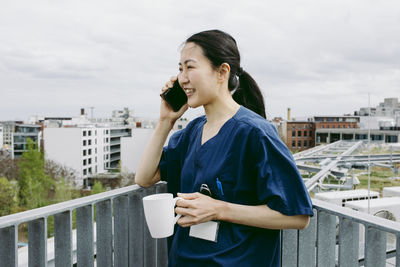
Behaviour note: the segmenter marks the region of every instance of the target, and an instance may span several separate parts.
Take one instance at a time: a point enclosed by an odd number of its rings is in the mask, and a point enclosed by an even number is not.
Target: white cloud
[[[397,0],[378,1],[367,0],[287,1],[270,0],[266,1],[128,1],[122,0],[112,1],[60,1],[41,0],[3,3],[0,13],[0,31],[2,38],[0,45],[0,88],[1,92],[0,119],[24,119],[33,114],[52,115],[77,115],[80,106],[95,106],[95,115],[108,115],[111,110],[128,106],[141,115],[157,116],[159,105],[159,91],[166,80],[177,72],[180,45],[191,34],[205,29],[218,28],[227,31],[237,40],[242,56],[242,65],[256,80],[262,88],[265,95],[268,112],[271,116],[285,116],[287,106],[291,107],[293,116],[350,113],[367,103],[367,95],[371,92],[372,104],[376,105],[386,97],[399,97],[400,77],[400,4]]]

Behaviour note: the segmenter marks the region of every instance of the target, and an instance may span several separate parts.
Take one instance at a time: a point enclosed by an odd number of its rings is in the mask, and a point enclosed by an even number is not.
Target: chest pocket
[[[214,192],[216,192],[217,198],[224,201],[230,202],[234,202],[235,198],[235,190],[237,183],[236,176],[233,174],[229,172],[221,172],[221,173],[217,175],[214,182],[213,181]]]

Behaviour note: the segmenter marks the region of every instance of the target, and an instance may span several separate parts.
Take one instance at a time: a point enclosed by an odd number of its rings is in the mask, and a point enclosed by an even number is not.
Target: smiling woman
[[[240,56],[235,40],[228,34],[218,30],[199,32],[187,39],[181,52],[178,77],[172,77],[165,85],[162,91],[167,91],[177,79],[188,97],[188,101],[177,113],[162,99],[160,111],[160,118],[155,131],[143,155],[135,180],[140,186],[149,186],[161,180],[168,181],[168,191],[180,197],[175,212],[181,215],[170,248],[168,266],[237,266],[241,264],[245,266],[280,266],[279,229],[301,229],[306,227],[313,212],[310,199],[290,152],[280,139],[274,127],[265,118],[265,111],[262,94],[253,78],[240,67]],[[185,128],[172,136],[167,147],[162,147],[176,120],[183,115],[190,105],[193,109],[203,105],[206,115],[195,119]],[[197,231],[202,225],[220,225],[209,228],[206,237],[213,236],[217,238],[201,238]],[[203,194],[205,187],[208,194]]]

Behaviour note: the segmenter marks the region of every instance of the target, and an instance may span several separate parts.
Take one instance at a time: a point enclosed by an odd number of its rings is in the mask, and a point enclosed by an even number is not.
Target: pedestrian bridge
[[[147,195],[166,191],[166,184],[162,182],[148,188],[141,188],[135,185],[57,204],[7,216],[0,217],[0,266],[10,267],[15,266],[53,266],[62,267],[79,266],[88,267],[96,265],[100,267],[121,266],[167,266],[167,239],[152,239],[145,223],[141,199]],[[282,230],[282,267],[297,266],[301,267],[316,266],[322,267],[329,266],[365,266],[369,267],[392,266],[400,267],[400,224],[376,217],[316,200],[313,200],[315,215],[311,220],[309,227],[303,230]],[[28,254],[25,260],[18,246],[18,225],[28,223]],[[48,216],[54,216],[54,226],[55,234],[52,243],[47,237],[47,220]],[[76,229],[73,229],[73,211],[76,211]]]

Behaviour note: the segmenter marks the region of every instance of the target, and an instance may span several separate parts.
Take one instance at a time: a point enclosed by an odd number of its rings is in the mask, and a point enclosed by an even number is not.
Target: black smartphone
[[[186,94],[179,84],[179,83],[177,79],[174,83],[172,88],[170,88],[160,95],[171,107],[175,112],[179,111],[182,106],[187,102],[187,96]]]

